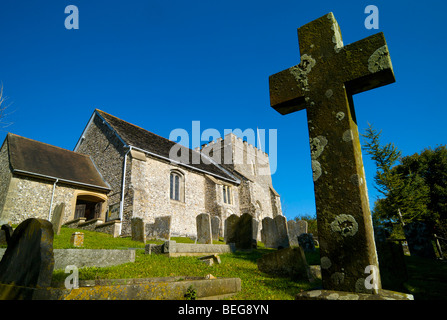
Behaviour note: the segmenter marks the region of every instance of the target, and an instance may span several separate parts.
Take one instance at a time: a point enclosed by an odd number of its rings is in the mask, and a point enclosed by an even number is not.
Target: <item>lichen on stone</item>
[[[311,158],[312,160],[316,160],[322,153],[324,150],[324,149],[328,142],[326,138],[325,137],[321,135],[314,138],[310,138]]]
[[[376,50],[370,57],[368,60],[368,70],[372,73],[374,73],[382,70],[391,68],[392,65],[391,62],[390,56],[387,45],[384,45]]]
[[[342,139],[344,142],[348,142],[353,140],[353,135],[351,130],[350,129],[346,130],[343,134]]]
[[[322,171],[321,166],[319,162],[315,160],[312,160],[312,166],[313,176],[313,180],[314,182],[318,180],[322,173]]]
[[[340,113],[339,111],[336,115],[337,120],[341,121],[342,120],[344,119],[345,115],[345,113],[340,111]]]
[[[334,220],[331,224],[330,226],[332,231],[339,234],[344,237],[351,236],[355,235],[357,233],[358,229],[358,224],[355,219],[352,215],[345,214],[341,214],[337,216],[336,216]]]
[[[320,262],[321,268],[325,269],[329,269],[330,268],[332,264],[330,259],[329,258],[325,256],[320,259]]]
[[[293,75],[296,80],[300,85],[302,90],[305,91],[310,91],[307,76],[316,63],[316,60],[311,57],[311,56],[307,54],[303,54],[301,57],[301,60],[299,64],[290,68],[289,67],[289,72]]]

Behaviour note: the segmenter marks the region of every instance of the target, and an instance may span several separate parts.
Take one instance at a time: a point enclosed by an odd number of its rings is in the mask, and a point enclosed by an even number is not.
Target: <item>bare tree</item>
[[[3,91],[3,83],[0,87],[0,128],[5,128],[12,124],[12,122],[6,122],[5,119],[8,114],[6,111],[9,106],[9,105],[4,102],[8,99],[4,96]]]

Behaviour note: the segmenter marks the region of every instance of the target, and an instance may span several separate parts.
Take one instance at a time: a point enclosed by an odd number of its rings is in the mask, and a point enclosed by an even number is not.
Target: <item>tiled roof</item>
[[[133,124],[127,122],[103,111],[96,109],[95,112],[106,121],[126,144],[143,150],[155,155],[166,159],[170,159],[170,151],[173,146],[177,145],[177,147],[181,149],[182,154],[188,154],[188,161],[181,161],[180,165],[184,165],[192,169],[194,169],[238,183],[238,179],[225,170],[221,167],[213,163],[205,163],[201,160],[200,163],[193,163],[199,161],[193,161],[192,158],[196,159],[201,159],[199,153],[196,151],[177,144],[177,143],[153,133]]]
[[[35,176],[52,179],[57,179],[70,184],[74,184],[109,190],[111,189],[100,174],[89,156],[23,137],[8,132],[7,137],[10,165],[14,173]]]

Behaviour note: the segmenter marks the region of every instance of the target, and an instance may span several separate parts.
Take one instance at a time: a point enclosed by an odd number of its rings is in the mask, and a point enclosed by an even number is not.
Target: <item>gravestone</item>
[[[303,233],[297,237],[298,242],[300,247],[302,247],[305,253],[306,252],[314,252],[315,250],[315,246],[314,241],[313,234],[309,233]]]
[[[299,246],[298,240],[297,238],[299,234],[299,227],[296,220],[289,220],[288,222],[287,220],[287,225],[289,241],[290,246]]]
[[[407,223],[404,227],[403,226],[406,239],[408,243],[409,250],[411,255],[422,257],[424,258],[435,259],[436,257],[432,242],[432,235],[426,223],[418,222]]]
[[[171,215],[167,216],[156,217],[154,223],[146,223],[145,226],[146,240],[152,239],[169,240],[171,236]]]
[[[212,239],[217,241],[222,235],[221,221],[219,217],[217,216],[212,216],[211,219],[212,238]]]
[[[304,233],[308,233],[308,222],[304,220],[301,220],[297,221],[298,234],[296,235],[300,236],[299,235]]]
[[[265,217],[261,222],[262,226],[261,233],[261,240],[264,244],[265,247],[270,248],[276,248],[276,242],[277,232],[275,223],[273,219],[269,217]]]
[[[252,238],[254,240],[254,244],[256,244],[258,239],[259,229],[259,221],[257,219],[253,218],[252,221],[252,225],[253,223],[252,229],[253,233]]]
[[[83,247],[84,243],[84,233],[80,232],[76,232],[71,235],[70,244],[75,247]]]
[[[287,220],[285,216],[279,215],[273,219],[275,223],[277,232],[277,248],[285,248],[289,247],[289,240],[287,226]]]
[[[305,280],[309,281],[311,278],[310,270],[308,265],[302,248],[298,247],[294,248],[286,248],[266,254],[257,260],[257,265],[259,270],[266,273],[271,274],[290,277],[294,280]]]
[[[62,223],[64,210],[65,208],[65,203],[61,203],[57,205],[56,205],[54,209],[53,208],[53,213],[51,217],[51,222],[53,225],[53,230],[55,235],[59,235]]]
[[[239,221],[239,217],[235,214],[231,214],[225,221],[224,226],[224,238],[226,243],[230,243],[229,239],[233,238],[237,222]]]
[[[301,57],[298,65],[273,75],[269,79],[271,106],[283,115],[306,108],[309,135],[320,249],[320,255],[325,267],[322,271],[323,289],[330,290],[376,293],[381,288],[379,273],[376,274],[376,288],[368,290],[365,286],[365,268],[370,266],[378,271],[378,265],[359,137],[353,104],[352,95],[392,83],[395,79],[388,49],[383,33],[378,33],[348,45],[343,44],[340,28],[332,12],[303,26],[298,29],[299,46]]]
[[[50,287],[52,278],[54,265],[53,246],[53,226],[48,220],[31,218],[24,221],[14,230],[7,248],[0,262],[0,284],[14,284],[18,287]],[[7,288],[1,286],[0,299],[27,299],[31,297],[22,295],[31,293],[28,291],[21,291],[20,288],[11,291]]]
[[[210,215],[207,213],[202,213],[196,216],[197,238],[197,243],[210,244],[212,244],[212,237],[211,222]]]
[[[233,230],[229,229],[228,237],[226,238],[226,242],[235,244],[236,249],[241,250],[251,250],[253,246],[253,216],[248,213],[245,213],[239,217],[234,218],[232,215],[226,220],[231,219],[228,225],[233,227]]]
[[[139,241],[145,243],[146,243],[145,228],[145,223],[143,219],[139,217],[135,217],[131,219],[131,239],[135,241]]]
[[[289,247],[289,239],[288,235],[286,218],[283,216],[278,216],[273,219],[269,217],[267,217],[262,220],[262,224],[261,237],[262,241],[267,248],[274,248],[278,249]]]

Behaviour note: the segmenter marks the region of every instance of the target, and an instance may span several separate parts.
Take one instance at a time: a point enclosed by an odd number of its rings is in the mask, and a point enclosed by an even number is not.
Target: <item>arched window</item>
[[[170,176],[170,199],[184,202],[184,178],[183,174],[178,171],[171,171]]]

